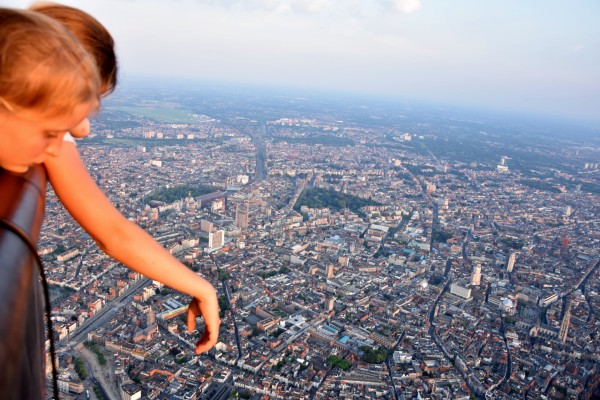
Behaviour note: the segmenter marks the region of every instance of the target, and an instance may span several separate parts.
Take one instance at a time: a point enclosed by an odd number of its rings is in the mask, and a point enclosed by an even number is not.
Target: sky
[[[123,83],[141,76],[186,79],[207,82],[339,91],[491,109],[600,122],[600,1],[594,0],[369,0],[64,0],[64,4],[80,8],[92,14],[110,30],[116,41]],[[4,7],[27,7],[32,1],[3,0]]]

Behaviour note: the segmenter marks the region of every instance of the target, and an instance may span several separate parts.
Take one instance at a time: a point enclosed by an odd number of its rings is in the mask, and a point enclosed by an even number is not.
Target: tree
[[[218,297],[218,301],[221,317],[221,319],[224,315],[224,312],[230,309],[229,305],[225,297],[226,296],[220,296]]]
[[[343,370],[346,371],[350,369],[352,365],[350,362],[339,357],[334,355],[333,355],[328,358],[328,363],[334,367],[338,367]]]
[[[260,329],[259,328],[255,326],[253,329],[251,334],[250,337],[254,337],[260,335],[261,333]]]
[[[229,279],[230,278],[230,274],[225,270],[219,269],[218,272],[218,277],[219,281],[223,282],[224,281]]]
[[[87,372],[85,366],[83,362],[80,358],[74,358],[75,370],[81,380],[83,380],[87,379]]]
[[[362,346],[361,348],[364,352],[362,359],[366,362],[370,364],[380,364],[384,362],[387,355],[387,352],[383,349],[378,349],[376,350],[368,346]]]

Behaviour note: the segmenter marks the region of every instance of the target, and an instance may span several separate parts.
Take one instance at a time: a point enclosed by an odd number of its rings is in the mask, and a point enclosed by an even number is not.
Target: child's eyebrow
[[[76,127],[71,127],[73,128],[59,129],[46,129],[45,132],[51,132],[49,133],[60,132],[67,132]]]

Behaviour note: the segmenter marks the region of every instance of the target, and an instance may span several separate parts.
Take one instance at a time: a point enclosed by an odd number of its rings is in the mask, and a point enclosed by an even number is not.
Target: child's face
[[[0,167],[10,171],[22,173],[27,171],[30,166],[44,162],[47,157],[59,155],[64,135],[71,130],[80,132],[85,124],[86,118],[95,108],[95,104],[83,104],[75,107],[73,111],[65,115],[51,118],[45,117],[39,111],[21,111],[18,115],[0,112]],[[78,137],[83,136],[79,132]]]

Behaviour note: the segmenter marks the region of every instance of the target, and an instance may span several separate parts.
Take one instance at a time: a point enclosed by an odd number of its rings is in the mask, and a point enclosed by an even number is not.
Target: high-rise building
[[[473,267],[472,277],[471,278],[471,285],[480,285],[481,281],[481,266],[477,264],[476,263]]]
[[[448,199],[444,199],[440,208],[441,211],[445,212],[449,210],[449,201]]]
[[[332,311],[334,307],[335,301],[335,297],[331,296],[327,296],[324,303],[324,307],[325,311]]]
[[[211,222],[207,220],[203,219],[201,219],[200,224],[200,229],[205,232],[210,232],[214,230],[214,224]]]
[[[222,230],[217,230],[219,231],[215,231],[209,232],[209,241],[208,246],[210,249],[214,249],[222,247],[224,243],[224,231]]]
[[[515,252],[511,252],[509,256],[509,257],[506,268],[507,272],[511,272],[513,271],[516,260],[516,257],[517,253]]]
[[[147,320],[147,324],[148,326],[152,325],[156,323],[156,319],[155,314],[151,306],[148,307]]]
[[[571,206],[567,206],[565,210],[564,218],[568,218],[572,215],[573,211],[572,207]]]
[[[332,264],[328,264],[326,267],[326,275],[327,279],[332,279],[334,276],[334,265]]]
[[[242,229],[246,229],[248,226],[248,220],[249,214],[248,205],[244,203],[242,204],[238,204],[236,210],[236,216],[235,225]]]
[[[465,284],[467,282],[453,282],[450,287],[450,293],[454,294],[461,297],[465,299],[468,299],[472,297],[471,295],[472,289],[470,288]]]

